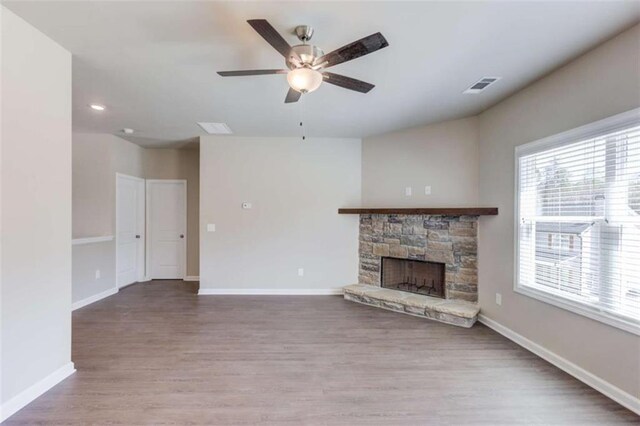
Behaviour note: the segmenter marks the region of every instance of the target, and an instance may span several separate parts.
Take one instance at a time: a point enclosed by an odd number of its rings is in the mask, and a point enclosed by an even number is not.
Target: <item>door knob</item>
[[[135,238],[139,239],[140,237],[140,235],[135,235]]]
[[[184,238],[184,235],[182,234],[181,233],[180,238]]]

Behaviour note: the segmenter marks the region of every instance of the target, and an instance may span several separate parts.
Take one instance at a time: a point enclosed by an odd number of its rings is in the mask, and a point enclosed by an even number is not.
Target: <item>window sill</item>
[[[589,318],[625,331],[640,336],[640,324],[610,314],[572,300],[553,296],[544,292],[531,288],[519,286],[515,285],[514,291],[519,294],[524,295],[543,302],[566,310]]]

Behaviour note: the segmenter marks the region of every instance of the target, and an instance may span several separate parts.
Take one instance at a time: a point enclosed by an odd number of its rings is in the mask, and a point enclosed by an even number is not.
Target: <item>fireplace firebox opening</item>
[[[409,259],[404,259],[388,257],[382,257],[381,282],[381,287],[386,288],[410,292],[434,297],[445,298],[445,264],[441,263]]]

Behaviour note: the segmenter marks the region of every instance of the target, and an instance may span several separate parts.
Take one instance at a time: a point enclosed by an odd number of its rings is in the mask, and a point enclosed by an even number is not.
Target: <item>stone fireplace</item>
[[[359,272],[359,283],[381,286],[381,270],[383,257],[418,260],[441,263],[445,265],[445,298],[477,302],[477,216],[388,215],[360,215],[359,252],[360,263]]]
[[[479,310],[477,303],[477,249],[478,215],[455,214],[451,215],[401,214],[360,214],[359,235],[359,284],[345,287],[345,299],[462,326],[469,327],[476,321]]]

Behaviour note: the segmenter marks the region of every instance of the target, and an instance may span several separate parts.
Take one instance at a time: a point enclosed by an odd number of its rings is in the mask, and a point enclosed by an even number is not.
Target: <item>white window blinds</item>
[[[521,147],[516,153],[517,179],[517,286],[588,308],[591,312],[621,319],[634,326],[640,324],[640,121],[637,114],[620,123],[591,127],[588,135],[573,134]]]

